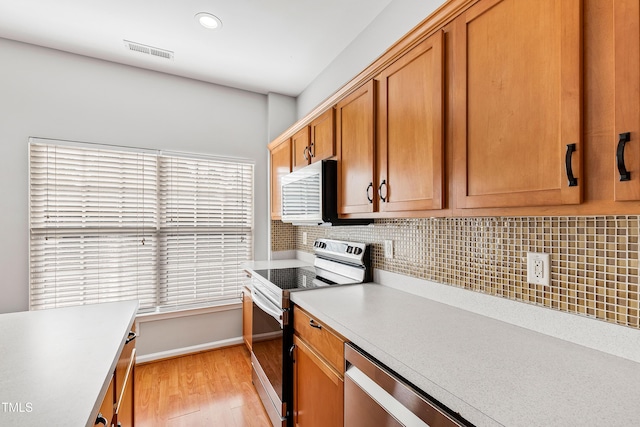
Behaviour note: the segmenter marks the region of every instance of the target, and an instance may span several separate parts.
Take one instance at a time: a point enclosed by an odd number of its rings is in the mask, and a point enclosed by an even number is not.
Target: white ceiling
[[[29,43],[111,61],[262,93],[274,92],[292,96],[298,96],[314,79],[392,0],[88,0],[0,0],[0,37]],[[127,50],[123,39],[174,52],[174,60],[169,60]],[[221,30],[208,30],[200,26],[194,17],[198,12],[209,12],[219,17],[223,24]]]

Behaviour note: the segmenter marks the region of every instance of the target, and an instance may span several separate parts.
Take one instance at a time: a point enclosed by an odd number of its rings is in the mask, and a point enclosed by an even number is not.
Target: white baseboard
[[[143,355],[139,354],[136,357],[136,363],[138,364],[145,363],[168,358],[181,356],[193,353],[242,344],[244,342],[242,337],[238,337],[229,339],[180,348]]]

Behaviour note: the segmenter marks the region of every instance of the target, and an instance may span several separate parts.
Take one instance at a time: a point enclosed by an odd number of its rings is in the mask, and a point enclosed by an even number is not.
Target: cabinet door
[[[242,296],[243,318],[243,339],[248,350],[251,351],[252,343],[252,317],[253,307],[251,295],[250,291],[245,288],[244,287]]]
[[[342,377],[324,361],[308,346],[298,336],[294,336],[295,351],[294,360],[294,422],[296,426],[305,427],[326,427],[343,426],[344,405],[343,401],[344,395]]]
[[[581,162],[583,147],[581,140],[581,0],[487,0],[478,3],[456,19],[453,37],[453,76],[454,106],[453,116],[454,180],[457,208],[533,206],[576,204],[581,202]],[[577,178],[577,182],[568,182],[571,175]]]
[[[294,170],[305,166],[309,164],[311,157],[309,152],[310,148],[310,135],[309,126],[305,126],[304,128],[295,133],[291,139],[292,153],[292,160],[293,162],[292,167]]]
[[[640,200],[640,75],[638,71],[640,67],[640,3],[636,0],[614,0],[614,44],[615,66],[615,135],[612,135],[612,140],[615,144],[616,156],[614,195],[616,201]]]
[[[102,426],[110,426],[114,418],[115,406],[115,389],[114,380],[112,376],[108,389],[102,402],[98,413],[96,417],[95,425]]]
[[[312,121],[310,128],[311,130],[311,141],[310,145],[311,163],[332,157],[335,155],[335,110],[331,108]]]
[[[376,79],[378,83],[377,134],[378,194],[380,211],[398,211],[440,209],[443,204],[443,148],[444,144],[443,127],[443,32],[438,32],[414,48],[383,71]]]
[[[338,214],[365,213],[373,212],[377,204],[373,202],[376,197],[376,191],[373,184],[374,178],[374,82],[371,80],[338,103],[336,109],[336,142],[338,165]]]
[[[130,332],[125,340],[125,344],[116,364],[115,375],[115,384],[116,406],[120,407],[120,401],[124,392],[125,384],[127,381],[127,376],[135,361],[136,343],[136,336],[137,338],[135,323],[134,323]]]
[[[281,180],[283,176],[291,172],[291,148],[290,141],[287,141],[273,148],[271,152],[271,172],[270,176],[271,182],[271,219],[281,219]]]

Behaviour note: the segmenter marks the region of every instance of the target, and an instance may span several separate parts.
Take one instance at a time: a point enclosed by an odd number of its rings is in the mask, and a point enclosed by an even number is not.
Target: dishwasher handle
[[[345,358],[347,363],[345,373],[345,425],[360,427],[370,425],[373,420],[379,421],[386,417],[388,425],[393,425],[422,427],[426,426],[453,427],[460,427],[468,425],[465,421],[456,419],[443,408],[430,400],[419,391],[414,388],[371,357],[350,344],[345,344]]]
[[[429,425],[412,412],[397,399],[359,369],[352,365],[345,371],[346,381],[351,381],[364,392],[379,406],[388,414],[404,426],[421,427],[429,427]]]

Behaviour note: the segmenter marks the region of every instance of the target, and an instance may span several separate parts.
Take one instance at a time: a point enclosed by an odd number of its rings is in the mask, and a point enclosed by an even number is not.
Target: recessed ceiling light
[[[201,12],[197,14],[196,13],[195,17],[202,26],[208,29],[214,29],[222,27],[222,23],[219,18],[209,13],[205,12]]]

